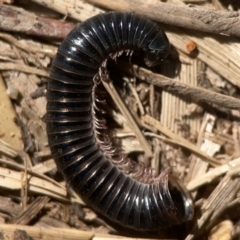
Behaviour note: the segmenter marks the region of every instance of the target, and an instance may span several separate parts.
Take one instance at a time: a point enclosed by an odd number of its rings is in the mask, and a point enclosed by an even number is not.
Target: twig
[[[49,202],[50,198],[46,196],[38,196],[27,208],[27,209],[18,216],[12,219],[12,224],[20,224],[25,225],[29,224],[29,223],[42,209],[45,205]]]
[[[216,33],[226,35],[236,36],[240,37],[240,18],[238,12],[230,11],[217,11],[214,9],[192,6],[194,5],[182,6],[178,6],[161,2],[156,0],[149,1],[141,0],[120,0],[116,1],[112,0],[85,0],[88,2],[108,9],[125,11],[138,13],[146,16],[156,21],[168,24],[186,28],[193,29],[200,31]]]
[[[0,32],[0,38],[13,45],[20,49],[29,53],[47,55],[51,57],[53,57],[55,56],[57,51],[57,47],[52,45],[41,43],[43,42],[32,41],[30,42],[25,39],[22,41],[15,37],[14,37],[10,34]]]
[[[27,73],[34,74],[45,77],[49,77],[49,74],[45,71],[41,69],[37,69],[36,67],[30,67],[26,65],[21,64],[9,63],[5,63],[1,62],[0,66],[0,70],[4,71],[9,70],[14,70]]]
[[[39,4],[54,10],[63,14],[66,16],[71,17],[77,20],[82,21],[86,20],[87,19],[100,13],[101,13],[105,12],[99,8],[95,7],[94,5],[90,4],[85,1],[65,0],[64,1],[60,0],[53,0],[55,1],[49,0],[43,0],[45,1],[39,0],[32,0],[35,2]]]
[[[45,37],[43,36],[59,38],[64,38],[69,32],[69,31],[73,29],[74,25],[73,23],[68,23],[61,21],[48,18],[41,17],[36,15],[21,8],[10,6],[4,5],[0,5],[0,29],[17,32],[23,32],[27,34],[40,36]]]
[[[194,99],[195,99],[208,103],[217,104],[217,105],[231,109],[240,109],[240,100],[232,97],[217,93],[198,87],[191,86],[180,82],[175,81],[169,78],[159,74],[155,74],[150,71],[143,68],[139,68],[138,66],[133,66],[133,67],[136,72],[136,76],[143,80],[144,80],[149,83],[163,88],[168,91],[177,93],[184,96],[188,96]]]

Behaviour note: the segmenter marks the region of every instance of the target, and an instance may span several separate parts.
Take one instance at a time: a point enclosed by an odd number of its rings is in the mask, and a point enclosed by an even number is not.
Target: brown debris
[[[195,42],[194,41],[190,41],[186,46],[187,51],[190,53],[197,49],[197,46]]]

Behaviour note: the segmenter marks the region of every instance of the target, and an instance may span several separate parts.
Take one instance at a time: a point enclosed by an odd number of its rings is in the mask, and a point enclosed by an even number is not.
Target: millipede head
[[[144,60],[145,60],[146,65],[150,66],[151,67],[155,66],[159,64],[165,60],[169,54],[170,48],[170,44],[167,37],[164,32],[160,29],[159,28],[158,34],[151,40],[148,46],[148,48],[145,52]]]

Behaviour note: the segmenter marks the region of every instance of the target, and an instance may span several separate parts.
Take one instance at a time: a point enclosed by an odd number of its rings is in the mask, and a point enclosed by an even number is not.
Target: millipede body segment
[[[152,176],[153,182],[141,182],[129,175],[118,167],[118,162],[111,159],[108,155],[104,154],[96,139],[96,129],[94,125],[92,92],[94,87],[94,78],[98,73],[104,61],[110,56],[123,51],[133,51],[141,48],[145,54],[144,59],[148,66],[156,65],[165,59],[169,52],[170,44],[164,32],[158,25],[143,17],[132,13],[110,12],[95,16],[77,25],[63,41],[53,62],[48,83],[47,104],[47,132],[52,155],[61,171],[70,185],[81,197],[91,207],[113,221],[127,227],[142,230],[154,230],[190,220],[193,215],[193,207],[191,199],[188,193],[179,181],[168,173],[164,173],[159,176]]]

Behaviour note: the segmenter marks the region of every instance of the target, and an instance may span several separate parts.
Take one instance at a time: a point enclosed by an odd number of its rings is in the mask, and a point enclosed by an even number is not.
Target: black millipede
[[[158,176],[154,176],[154,171],[141,165],[135,163],[124,155],[116,157],[111,152],[114,148],[111,143],[104,143],[104,138],[101,138],[101,128],[105,124],[94,115],[95,110],[94,104],[94,80],[99,73],[106,59],[125,51],[133,51],[140,48],[144,53],[144,59],[147,66],[154,66],[166,59],[170,50],[170,44],[163,30],[155,23],[141,16],[132,13],[118,12],[111,12],[95,16],[77,25],[64,40],[60,46],[51,68],[47,94],[47,133],[52,155],[59,169],[64,175],[67,182],[80,197],[93,209],[111,220],[129,228],[141,230],[154,230],[191,220],[193,216],[193,204],[189,194],[181,182],[167,171],[163,172]]]

